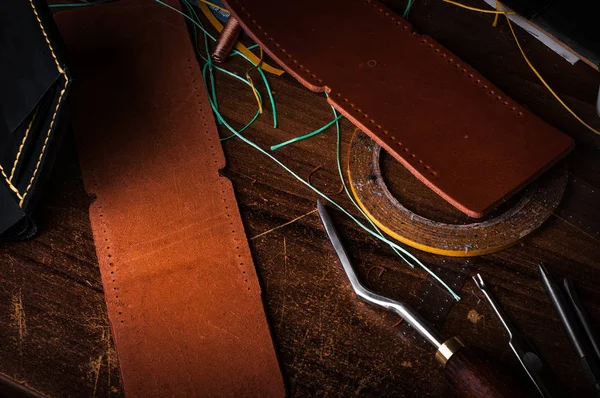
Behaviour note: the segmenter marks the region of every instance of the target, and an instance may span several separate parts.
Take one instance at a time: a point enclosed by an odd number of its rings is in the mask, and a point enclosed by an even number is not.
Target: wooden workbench
[[[314,211],[316,195],[244,143],[234,139],[223,144],[229,165],[222,172],[232,180],[264,293],[265,304],[290,396],[437,396],[450,394],[429,347],[420,343],[397,317],[356,301]],[[432,36],[492,80],[507,94],[577,140],[577,147],[569,157],[569,184],[562,204],[539,230],[511,249],[475,259],[443,258],[410,249],[420,260],[448,275],[480,272],[490,284],[506,312],[532,340],[570,396],[591,395],[588,382],[540,283],[536,265],[543,261],[556,277],[571,276],[595,325],[600,324],[600,138],[582,127],[544,89],[524,62],[504,21],[496,28],[491,27],[493,16],[475,13],[436,1],[426,0],[416,2],[408,18],[419,31]],[[46,197],[40,207],[41,233],[33,241],[0,245],[0,372],[48,396],[121,396],[118,359],[113,346],[88,217],[89,198],[83,190],[73,139],[68,138],[61,150]],[[375,241],[338,214],[333,215],[364,281],[374,290],[421,307],[424,301],[452,300],[420,270],[405,266],[386,246]],[[309,92],[288,76],[270,79],[278,107],[280,127],[274,130],[268,109],[246,134],[265,148],[314,129],[331,120],[331,111],[323,96]],[[518,373],[523,373],[507,344],[507,335],[472,281],[459,285],[462,298],[439,323],[445,336],[457,335]],[[570,65],[519,29],[518,34],[531,60],[562,97],[589,122],[599,127],[595,104],[600,75],[584,64]],[[330,130],[314,138],[279,150],[274,154],[304,177],[316,166],[324,166],[313,177],[313,183],[329,193],[339,190],[335,160],[335,130]],[[392,190],[412,209],[440,220],[464,223],[470,220],[450,209],[387,158],[383,170]],[[226,118],[243,124],[254,114],[256,104],[251,92],[227,77],[219,76],[220,104]],[[344,120],[342,132],[345,156],[354,126]],[[387,1],[397,11],[402,11],[403,1]],[[245,66],[234,64],[230,67],[243,73]],[[342,194],[334,197],[351,208]]]

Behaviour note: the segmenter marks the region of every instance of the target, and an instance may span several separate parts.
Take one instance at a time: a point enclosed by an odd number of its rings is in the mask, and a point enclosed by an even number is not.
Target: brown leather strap
[[[225,161],[195,55],[182,16],[156,3],[145,0],[124,0],[115,3],[59,13],[56,17],[65,40],[75,76],[73,117],[86,192],[97,197],[89,209],[110,319],[114,335],[126,394],[131,397],[212,396],[284,396],[284,388],[262,303],[260,288],[230,181],[218,175]],[[178,8],[178,1],[172,0],[169,4]]]
[[[366,0],[316,0],[294,1],[268,0],[226,0],[227,5],[246,31],[288,72],[312,91],[330,91],[329,101],[343,114],[380,144],[424,183],[458,209],[472,217],[480,217],[518,190],[565,155],[572,148],[572,140],[517,104],[476,71],[430,37],[413,34],[410,24],[376,1]]]

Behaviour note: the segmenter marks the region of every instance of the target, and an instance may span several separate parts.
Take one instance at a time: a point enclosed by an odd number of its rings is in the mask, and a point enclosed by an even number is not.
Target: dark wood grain
[[[435,362],[432,351],[394,316],[357,301],[314,212],[316,195],[244,143],[235,139],[223,143],[229,165],[222,171],[233,182],[261,282],[276,345],[291,396],[450,396],[443,369]],[[519,245],[496,254],[473,259],[445,258],[408,249],[425,263],[447,275],[481,272],[514,322],[530,338],[570,396],[589,396],[593,394],[538,278],[536,265],[542,260],[556,277],[570,276],[576,285],[594,326],[600,325],[600,139],[581,126],[547,93],[521,59],[505,22],[493,29],[491,16],[471,12],[435,1],[416,2],[409,17],[418,31],[429,34],[483,73],[508,94],[577,140],[577,147],[568,160],[570,173],[566,196],[550,219]],[[49,396],[121,396],[118,363],[112,344],[87,212],[90,200],[83,190],[74,147],[69,138],[62,149],[49,189],[40,209],[42,233],[30,242],[0,245],[0,372]],[[374,290],[423,308],[451,299],[431,281],[423,270],[407,267],[384,245],[375,241],[335,211],[333,217],[363,280]],[[279,129],[273,129],[268,108],[246,134],[264,148],[322,126],[331,119],[331,111],[323,96],[309,92],[288,76],[269,78],[278,105]],[[472,282],[467,280],[460,292],[462,298],[438,324],[446,336],[458,335],[469,346],[475,347],[517,373],[522,372],[507,344],[508,336]],[[520,30],[516,31],[532,61],[563,98],[590,123],[599,125],[594,105],[600,80],[597,72],[582,64],[571,66]],[[317,165],[323,166],[312,178],[313,183],[329,193],[339,190],[335,160],[335,132],[330,130],[307,141],[280,149],[273,153],[303,177]],[[225,116],[239,127],[256,112],[253,94],[232,79],[219,74],[220,105]],[[434,196],[424,194],[422,202],[410,195],[421,187],[394,180],[394,172],[385,174],[394,192],[406,191],[417,208],[426,208],[429,217],[447,221],[450,217]],[[343,152],[346,157],[353,126],[342,122]],[[244,75],[247,65],[227,62],[227,67]],[[302,215],[306,216],[289,225],[264,233]],[[389,4],[401,11],[405,2],[390,0]],[[339,194],[335,198],[350,209],[350,202]]]

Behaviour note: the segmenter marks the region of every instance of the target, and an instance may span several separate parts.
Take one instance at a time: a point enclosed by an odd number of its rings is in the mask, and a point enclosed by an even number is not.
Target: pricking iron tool
[[[535,350],[533,346],[526,337],[520,332],[516,328],[506,315],[484,282],[480,274],[472,277],[478,287],[485,296],[507,331],[509,335],[509,345],[515,354],[517,358],[540,393],[544,397],[557,397],[562,396],[554,382],[546,366]]]
[[[435,357],[444,367],[446,378],[456,394],[465,397],[502,397],[527,396],[526,392],[521,391],[519,384],[506,375],[502,375],[499,369],[493,368],[488,361],[476,355],[462,344],[455,336],[447,340],[413,309],[406,304],[375,293],[365,288],[360,282],[353,268],[336,230],[324,205],[319,200],[317,204],[319,213],[326,232],[337,254],[345,272],[357,296],[367,302],[398,314],[436,349]]]

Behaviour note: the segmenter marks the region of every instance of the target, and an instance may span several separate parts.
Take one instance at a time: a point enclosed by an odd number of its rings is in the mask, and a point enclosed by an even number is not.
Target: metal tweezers
[[[520,332],[507,317],[494,297],[489,290],[479,273],[473,279],[479,288],[488,300],[494,310],[509,334],[509,345],[515,354],[517,358],[540,393],[544,397],[557,397],[562,396],[547,367],[541,358],[537,353],[534,346],[530,342],[525,335]]]
[[[565,278],[563,284],[565,295],[558,285],[554,282],[544,265],[540,264],[539,269],[543,282],[562,323],[566,333],[570,340],[581,361],[582,368],[591,380],[597,395],[600,395],[600,350],[589,322],[586,314],[575,290],[569,279]]]
[[[600,349],[580,300],[571,282],[566,277],[563,281],[563,289],[553,281],[545,267],[540,264],[539,268],[542,280],[563,325],[564,329],[581,360],[582,367],[592,382],[598,396],[600,396]],[[506,316],[478,273],[473,279],[488,300],[509,334],[510,339],[509,344],[522,365],[542,396],[547,397],[562,396],[561,393],[542,360],[536,352],[534,347],[524,335],[518,331]]]

